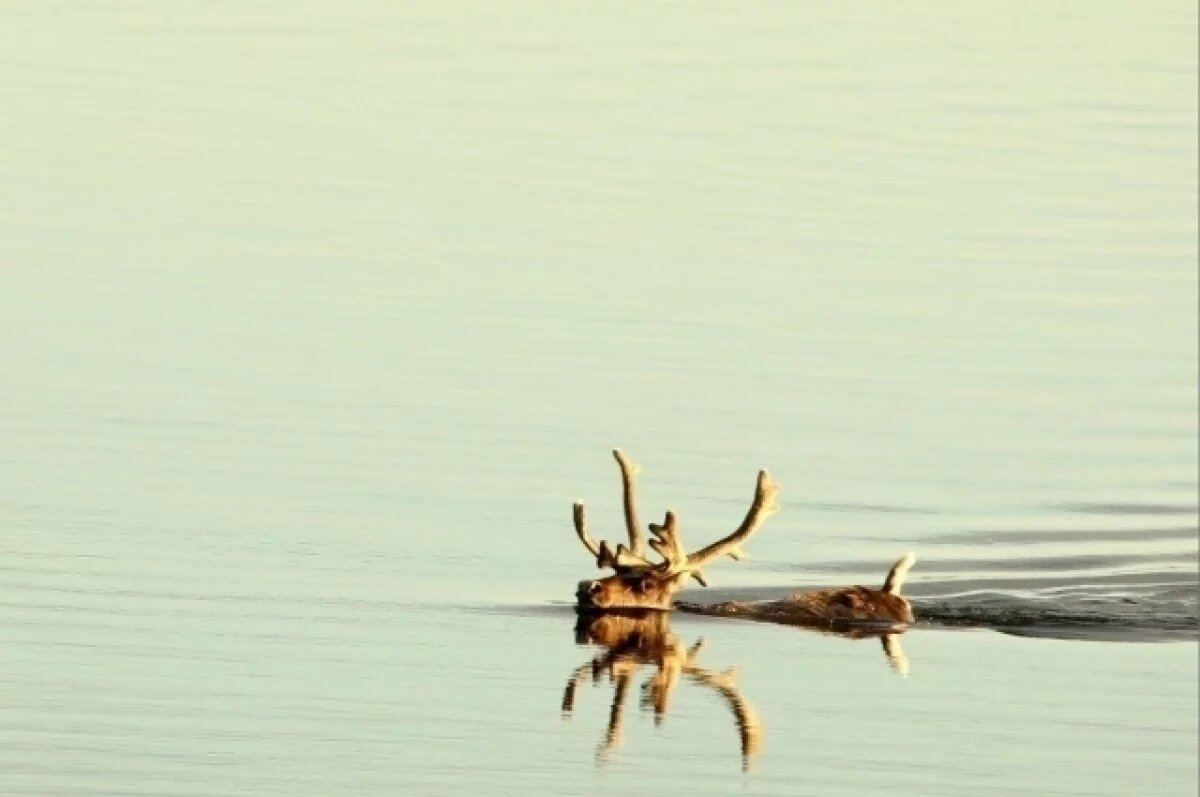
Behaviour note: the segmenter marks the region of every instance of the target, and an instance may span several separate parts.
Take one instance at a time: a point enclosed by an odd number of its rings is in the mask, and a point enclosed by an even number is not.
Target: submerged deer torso
[[[677,605],[683,611],[704,615],[735,617],[832,630],[871,629],[893,629],[911,624],[914,620],[911,603],[899,593],[907,571],[915,561],[914,554],[908,554],[893,565],[883,586],[878,589],[859,586],[796,593],[780,600],[745,602],[733,601],[706,605],[687,603]]]
[[[743,522],[732,534],[690,554],[683,548],[675,514],[669,510],[662,525],[650,524],[650,547],[663,559],[655,564],[646,558],[636,504],[635,479],[639,468],[618,449],[613,452],[622,472],[623,503],[629,546],[618,544],[614,551],[604,540],[597,544],[588,531],[583,502],[574,504],[574,522],[577,535],[600,568],[611,568],[615,573],[603,579],[580,581],[576,594],[578,611],[589,612],[630,609],[672,609],[675,596],[691,578],[707,587],[701,568],[726,554],[735,559],[745,558],[740,547],[778,508],[776,501],[779,489],[765,469],[759,473],[754,498]],[[855,627],[898,628],[913,622],[912,606],[900,593],[904,577],[916,558],[910,553],[894,564],[881,588],[855,587],[800,593],[778,601],[681,606],[685,611],[720,616],[733,616],[820,628],[843,629]]]

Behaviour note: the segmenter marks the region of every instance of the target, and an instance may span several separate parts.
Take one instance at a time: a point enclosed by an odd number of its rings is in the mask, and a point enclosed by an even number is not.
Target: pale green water
[[[596,530],[612,538],[619,527],[617,478],[607,450],[621,444],[644,463],[643,513],[679,509],[687,541],[700,544],[734,525],[764,464],[784,483],[783,510],[750,544],[751,561],[718,565],[710,575],[728,590],[874,580],[903,550],[918,550],[913,595],[984,589],[1055,601],[1153,599],[1194,617],[1197,543],[1197,13],[1193,4],[965,4],[808,8],[722,4],[516,5],[33,3],[0,12],[0,331],[7,342],[0,391],[0,598],[4,614],[0,786],[3,795],[458,794],[843,794],[882,788],[893,794],[1196,794],[1197,645],[1024,639],[988,632],[914,630],[903,638],[912,674],[891,673],[874,641],[850,642],[769,626],[677,618],[681,637],[707,636],[710,667],[740,666],[743,691],[762,717],[766,748],[743,776],[733,720],[715,693],[684,683],[661,730],[630,703],[623,748],[596,767],[611,689],[584,689],[570,724],[557,711],[567,675],[596,652],[573,645],[568,602],[576,580],[595,572],[570,531],[570,501],[586,497]]]

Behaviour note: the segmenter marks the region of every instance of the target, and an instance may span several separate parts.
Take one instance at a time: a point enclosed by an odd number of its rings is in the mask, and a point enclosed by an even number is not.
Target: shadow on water
[[[597,766],[610,761],[621,743],[625,707],[636,675],[642,667],[650,668],[651,674],[641,686],[640,709],[653,711],[655,726],[660,725],[668,714],[672,697],[682,681],[713,689],[721,698],[733,717],[737,727],[742,771],[747,773],[763,747],[764,727],[759,713],[746,699],[737,683],[737,670],[733,667],[718,671],[699,665],[697,660],[705,645],[703,637],[688,646],[670,628],[670,612],[651,610],[578,613],[574,629],[576,644],[601,648],[601,652],[575,669],[567,680],[561,705],[563,717],[569,720],[573,714],[579,685],[586,680],[597,683],[606,676],[614,689],[607,725],[596,755]],[[863,631],[835,634],[848,638],[879,638],[887,661],[896,672],[907,676],[911,665],[899,641],[900,634]]]

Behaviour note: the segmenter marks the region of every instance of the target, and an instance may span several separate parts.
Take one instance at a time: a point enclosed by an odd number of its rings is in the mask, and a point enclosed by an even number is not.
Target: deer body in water
[[[671,610],[676,594],[692,579],[707,587],[707,581],[701,569],[725,555],[738,560],[744,558],[741,547],[778,508],[776,500],[780,488],[765,469],[759,472],[752,504],[740,526],[731,534],[689,554],[682,543],[676,514],[668,510],[662,524],[648,524],[652,536],[648,544],[662,559],[655,563],[647,559],[636,503],[636,478],[639,468],[619,448],[613,452],[622,476],[624,514],[629,543],[611,548],[605,540],[597,544],[588,531],[584,503],[578,500],[574,505],[574,523],[577,536],[601,569],[613,569],[613,574],[601,579],[580,581],[576,594],[578,610],[588,612],[635,609]],[[734,616],[814,627],[847,628],[855,626],[902,627],[914,621],[910,602],[899,593],[908,570],[916,560],[911,552],[894,564],[880,589],[859,586],[799,593],[779,601],[680,606],[686,611],[722,616]]]
[[[714,604],[680,604],[679,609],[692,613],[714,616],[737,617],[795,625],[841,629],[874,627],[879,629],[898,628],[915,622],[911,605],[899,592],[908,570],[915,562],[915,557],[911,552],[896,562],[890,570],[882,587],[878,589],[859,586],[796,593],[780,600],[745,602],[726,602]]]

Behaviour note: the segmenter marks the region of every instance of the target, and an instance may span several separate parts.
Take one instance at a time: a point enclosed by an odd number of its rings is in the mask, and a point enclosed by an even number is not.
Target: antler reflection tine
[[[688,651],[677,638],[672,635],[665,643],[658,657],[656,674],[644,685],[642,705],[652,707],[656,726],[660,726],[668,713],[671,697],[688,662]]]
[[[894,671],[903,677],[907,677],[910,672],[910,661],[903,649],[900,639],[901,634],[882,634],[881,641],[882,647],[889,664]]]
[[[570,719],[572,715],[578,688],[580,682],[593,668],[593,662],[589,661],[575,669],[569,678],[566,685],[561,705],[561,712],[564,719]]]
[[[597,753],[597,758],[600,763],[606,762],[613,750],[620,746],[623,715],[629,689],[636,666],[634,665],[615,674],[616,685],[608,722],[604,739]]]
[[[763,727],[757,711],[746,700],[736,684],[736,669],[730,669],[717,674],[702,668],[695,668],[689,673],[697,682],[714,688],[722,698],[734,716],[738,730],[743,772],[749,772],[754,758],[761,752],[763,742]]]

